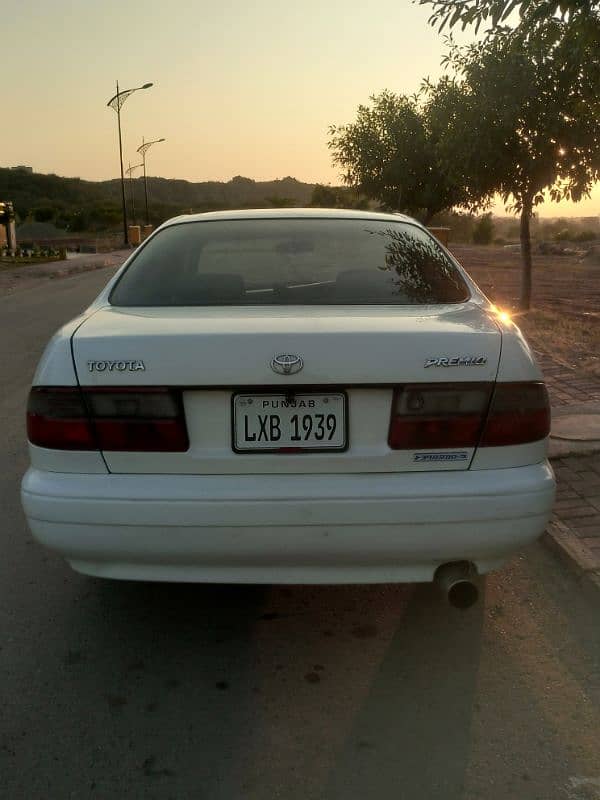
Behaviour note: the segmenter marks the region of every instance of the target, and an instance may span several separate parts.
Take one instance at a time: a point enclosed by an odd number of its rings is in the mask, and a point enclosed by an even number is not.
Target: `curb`
[[[43,265],[33,265],[21,266],[11,269],[0,270],[0,298],[22,289],[27,289],[39,281],[55,281],[103,269],[117,269],[121,266],[128,254],[116,259],[113,253],[99,254],[95,259],[81,263],[76,260],[70,263],[62,262],[54,262]]]
[[[555,518],[548,525],[546,531],[543,535],[542,540],[560,559],[576,577],[584,593],[591,601],[596,602],[600,601],[600,570],[597,560],[567,525]]]
[[[548,459],[552,461],[573,456],[592,455],[600,453],[600,442],[596,440],[588,442],[582,441],[576,442],[572,440],[558,440],[550,437]]]
[[[46,272],[41,272],[33,276],[37,277],[53,279],[59,279],[68,277],[90,271],[95,271],[99,269],[107,269],[111,267],[117,268],[113,264],[101,263],[96,263],[84,265],[73,265],[73,267],[66,267],[50,273]]]
[[[570,456],[595,454],[600,452],[600,439],[594,438],[571,439],[555,434],[551,430],[549,442],[549,453],[548,457],[552,460]],[[552,418],[553,422],[562,418],[574,415],[587,416],[600,416],[600,402],[596,400],[565,406],[552,407]]]

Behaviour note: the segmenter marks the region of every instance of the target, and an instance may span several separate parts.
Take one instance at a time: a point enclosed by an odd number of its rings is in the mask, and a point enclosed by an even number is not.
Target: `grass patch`
[[[16,267],[24,265],[39,264],[50,263],[63,260],[58,254],[57,256],[31,257],[0,257],[0,267]]]
[[[515,316],[515,320],[535,349],[545,352],[558,359],[600,378],[600,312],[567,313],[550,309],[533,309],[529,312]]]

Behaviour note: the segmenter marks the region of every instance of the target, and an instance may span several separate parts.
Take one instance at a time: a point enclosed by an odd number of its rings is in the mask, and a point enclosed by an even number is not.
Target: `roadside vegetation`
[[[600,314],[585,315],[568,313],[550,308],[534,308],[525,315],[516,318],[517,323],[535,349],[551,355],[553,359],[600,378]]]
[[[475,213],[485,212],[499,194],[507,210],[519,217],[519,238],[522,261],[520,308],[530,309],[532,288],[531,227],[535,209],[547,199],[577,201],[587,195],[600,174],[600,11],[600,2],[533,0],[420,0],[420,4],[432,6],[431,23],[443,30],[457,25],[483,27],[483,37],[471,46],[460,47],[449,37],[446,59],[447,74],[436,83],[425,79],[414,97],[386,91],[371,97],[370,104],[359,106],[354,122],[331,126],[328,139],[334,165],[340,166],[343,182],[386,208],[408,212],[429,223],[441,212],[456,208]],[[494,241],[490,217],[478,219],[477,240]]]
[[[122,225],[120,191],[120,180],[92,181],[0,168],[0,198],[13,200],[17,225],[22,226],[33,223],[53,226],[59,233],[53,235],[76,236],[81,234],[100,235],[120,232]],[[182,180],[148,177],[149,209],[150,221],[154,226],[177,214],[237,208],[308,205],[315,185],[307,184],[290,177],[272,181],[258,182],[240,175],[227,182],[208,182],[194,183]],[[145,215],[143,178],[136,178],[126,184],[126,199],[131,221],[133,220],[132,195],[137,224],[142,222]],[[51,237],[40,235],[40,240]]]

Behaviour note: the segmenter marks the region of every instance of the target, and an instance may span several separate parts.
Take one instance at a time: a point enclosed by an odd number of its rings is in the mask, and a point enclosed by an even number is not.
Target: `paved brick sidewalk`
[[[593,375],[588,375],[570,366],[559,361],[549,354],[534,347],[534,351],[544,375],[550,398],[551,404],[554,408],[571,405],[579,405],[583,403],[594,401],[600,401],[600,378]]]
[[[555,460],[553,465],[557,478],[558,489],[557,500],[554,511],[556,518],[569,527],[582,543],[598,561],[600,568],[600,453],[586,456],[571,456]]]
[[[567,560],[578,572],[590,577],[596,589],[600,588],[600,453],[573,455],[552,459],[557,481],[557,499],[552,520],[559,525],[550,525],[549,530],[554,545]],[[583,404],[599,403],[600,399],[600,379],[592,375],[582,375],[580,371],[555,359],[548,353],[535,349],[536,356],[543,371],[553,409],[565,413],[569,407],[580,409]]]
[[[600,453],[570,455],[552,460],[557,480],[557,499],[554,510],[553,523],[547,528],[550,535],[549,544],[565,558],[570,567],[587,579],[586,584],[592,587],[595,597],[599,597],[600,585]],[[586,373],[554,357],[542,342],[530,342],[543,372],[553,410],[557,413],[566,414],[571,406],[576,413],[586,406],[597,406],[600,402],[600,377]],[[584,447],[593,447],[594,443],[581,443]]]

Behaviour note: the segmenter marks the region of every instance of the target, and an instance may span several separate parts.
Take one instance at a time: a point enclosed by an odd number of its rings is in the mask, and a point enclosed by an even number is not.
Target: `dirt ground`
[[[514,318],[536,350],[583,372],[600,377],[600,265],[591,265],[570,256],[538,255],[533,258],[533,293],[532,310],[526,314],[515,313]],[[518,307],[521,264],[520,255],[500,247],[450,244],[450,249],[492,301],[504,309],[511,311]]]

